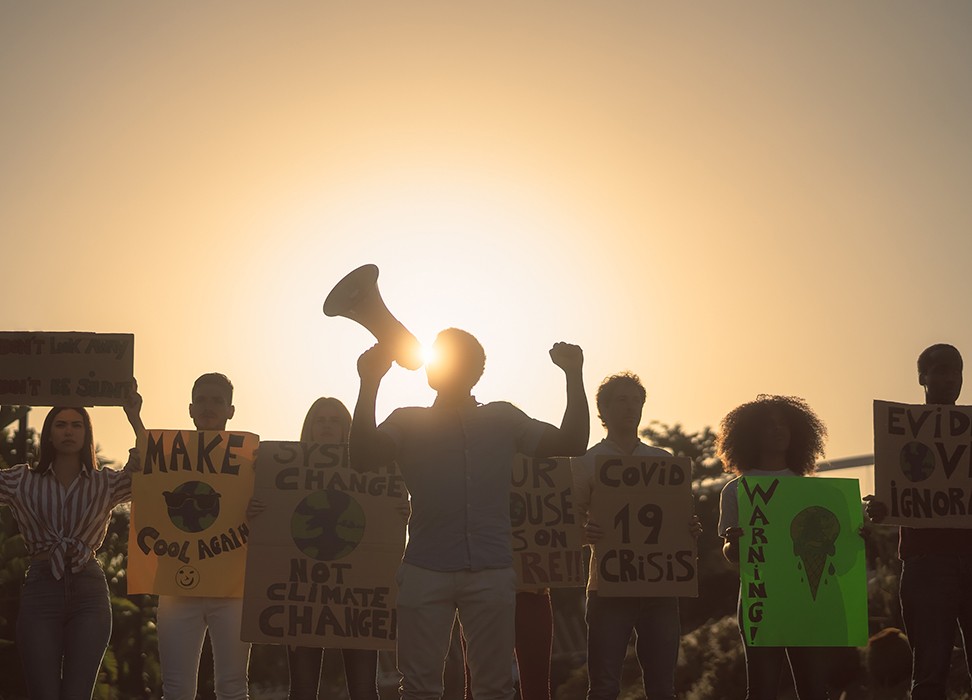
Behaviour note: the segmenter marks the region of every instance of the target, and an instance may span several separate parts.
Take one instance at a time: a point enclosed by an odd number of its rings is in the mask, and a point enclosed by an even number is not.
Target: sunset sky
[[[914,364],[918,352],[931,342],[950,341],[972,357],[972,195],[972,5],[966,2],[665,3],[647,2],[234,2],[0,3],[0,224],[5,302],[0,330],[131,332],[136,335],[135,367],[149,428],[191,427],[186,408],[195,376],[221,370],[236,384],[234,427],[270,439],[296,439],[305,410],[318,395],[336,396],[353,408],[357,387],[354,360],[374,341],[360,325],[321,313],[324,296],[345,273],[366,262],[380,266],[379,288],[392,312],[424,342],[449,325],[479,336],[489,356],[478,399],[512,401],[534,416],[558,424],[564,408],[563,376],[546,355],[554,341],[581,344],[589,397],[604,376],[626,368],[640,374],[649,390],[645,416],[696,431],[760,392],[803,395],[830,427],[828,458],[840,458],[872,451],[871,400],[922,401]],[[433,398],[423,376],[395,367],[382,385],[379,419],[399,405],[427,405]],[[120,408],[94,410],[95,436],[107,457],[122,458],[132,440]],[[603,434],[592,414],[592,442]],[[39,429],[45,410],[30,414]]]

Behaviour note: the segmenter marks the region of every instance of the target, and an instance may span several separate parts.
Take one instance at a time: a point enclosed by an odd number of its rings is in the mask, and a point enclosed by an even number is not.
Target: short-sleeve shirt
[[[500,402],[480,404],[471,397],[458,407],[446,406],[439,401],[429,408],[412,407],[397,409],[377,428],[395,444],[395,457],[412,500],[404,562],[437,571],[477,570],[512,567],[510,500],[513,458],[518,451],[533,456],[543,433],[553,426],[531,418],[510,403]]]
[[[632,452],[626,452],[614,441],[605,438],[593,446],[582,456],[570,459],[574,486],[574,501],[577,512],[582,519],[586,520],[589,512],[593,491],[595,487],[595,473],[597,458],[601,456],[627,456],[672,457],[670,453],[661,448],[650,446],[639,440]],[[597,565],[596,555],[592,546],[587,590],[591,592],[596,591],[598,586]]]

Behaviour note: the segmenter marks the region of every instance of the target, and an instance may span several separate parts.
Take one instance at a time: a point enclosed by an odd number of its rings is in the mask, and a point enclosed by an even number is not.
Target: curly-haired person
[[[813,473],[818,458],[822,456],[826,430],[825,426],[803,399],[783,396],[759,395],[756,400],[739,406],[731,411],[721,422],[717,448],[725,470],[738,476],[726,484],[721,494],[719,532],[725,540],[723,551],[729,561],[738,565],[740,534],[737,494],[740,476],[798,477]],[[827,698],[827,649],[808,647],[751,647],[743,638],[747,675],[747,700],[775,700],[778,694],[784,659],[788,658],[799,700],[821,700]]]

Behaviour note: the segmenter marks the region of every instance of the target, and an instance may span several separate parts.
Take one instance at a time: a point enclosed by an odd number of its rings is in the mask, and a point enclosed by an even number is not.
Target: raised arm
[[[564,371],[566,380],[567,404],[560,428],[550,428],[545,431],[541,438],[534,456],[538,457],[561,456],[578,456],[584,454],[587,448],[590,426],[589,410],[582,378],[583,352],[579,346],[559,342],[554,345],[550,351],[551,360]]]
[[[350,467],[360,471],[370,471],[379,469],[391,463],[395,456],[395,448],[391,440],[377,429],[375,413],[378,388],[383,377],[391,366],[392,354],[382,344],[376,344],[360,356],[357,363],[360,385],[358,398],[355,406],[349,440]]]
[[[143,400],[137,389],[137,381],[133,381],[133,386],[123,406],[124,410],[129,422],[132,427],[137,439],[143,435],[145,431],[145,427],[140,415]]]

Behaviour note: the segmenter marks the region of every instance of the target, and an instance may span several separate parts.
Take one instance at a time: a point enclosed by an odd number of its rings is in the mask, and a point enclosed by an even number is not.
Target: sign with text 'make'
[[[348,467],[346,446],[291,442],[263,442],[260,446],[254,496],[265,504],[265,511],[253,519],[246,573],[242,637],[245,641],[349,649],[395,649],[396,634],[396,573],[400,565],[405,542],[407,493],[401,476],[388,470],[358,473]]]
[[[972,528],[972,407],[944,405],[912,405],[874,401],[874,448],[876,497],[887,506],[888,514],[882,523],[917,527]]]
[[[133,499],[129,543],[128,594],[148,593],[179,596],[242,597],[248,528],[245,513],[253,488],[253,462],[259,439],[255,434],[241,432],[150,430],[139,444],[142,470],[133,475]]]
[[[674,596],[693,597],[698,595],[697,544],[691,533],[693,506],[691,487],[691,462],[689,458],[628,456],[622,457],[605,456],[597,458],[590,516],[604,531],[604,538],[595,545],[598,570],[598,594],[602,596]]]
[[[519,585],[524,588],[571,587],[584,585],[586,581],[583,565],[581,531],[575,515],[572,496],[573,482],[569,458],[536,459],[519,454],[514,457],[510,510],[511,514],[514,567],[517,572]]]
[[[741,477],[738,488],[739,521],[743,531],[739,544],[741,614],[745,639],[750,646],[864,646],[868,640],[867,593],[864,541],[860,534],[862,515],[859,484],[856,479],[776,477]]]
[[[134,334],[107,334],[76,332],[0,332],[0,405],[61,406],[123,406],[131,391],[133,384]]]

